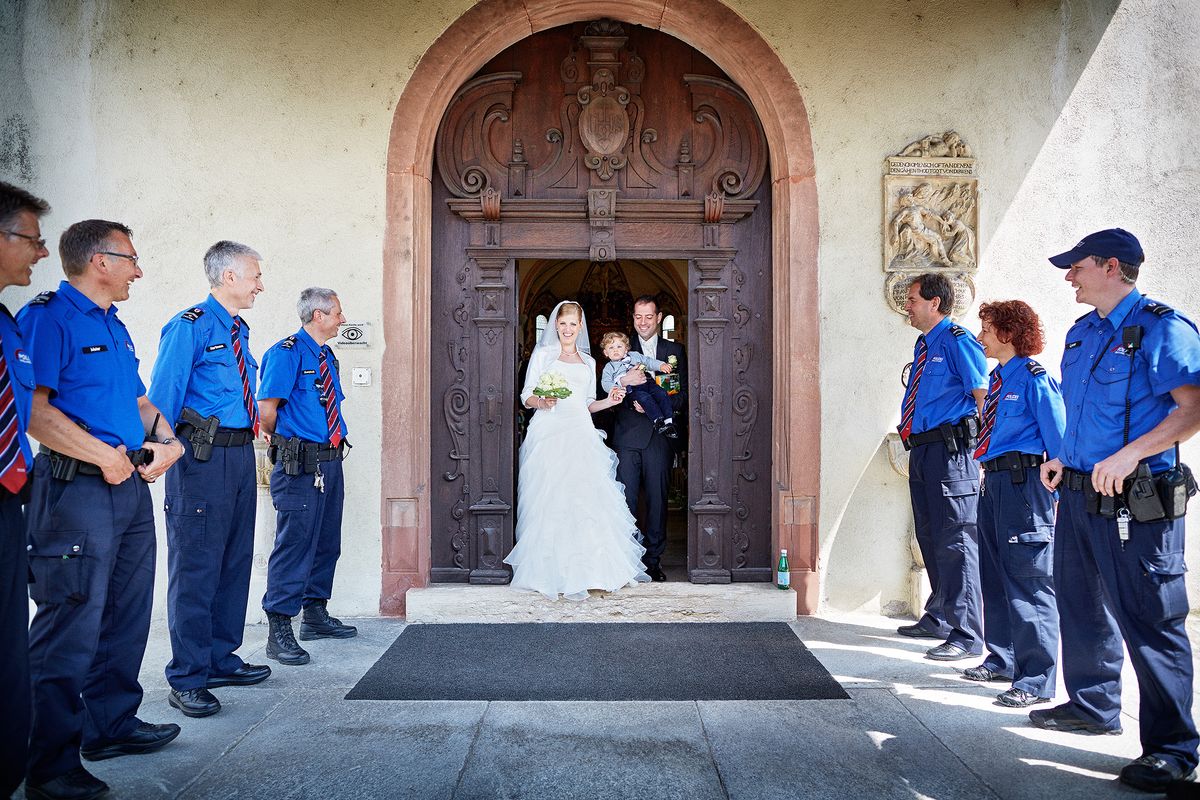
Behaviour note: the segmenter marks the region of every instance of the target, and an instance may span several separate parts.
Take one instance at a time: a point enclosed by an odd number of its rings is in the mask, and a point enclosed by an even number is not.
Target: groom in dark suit
[[[673,453],[671,442],[656,431],[650,418],[636,409],[631,398],[617,408],[612,442],[619,459],[617,478],[623,485],[630,512],[636,516],[639,492],[644,493],[646,504],[644,543],[646,550],[643,559],[650,577],[657,582],[667,580],[659,563],[666,543],[667,492]],[[633,319],[636,336],[632,337],[630,350],[664,361],[674,355],[678,362],[674,372],[679,378],[680,392],[671,396],[681,447],[687,447],[687,365],[683,345],[660,337],[660,327],[663,315],[654,296],[644,295],[634,300]],[[644,371],[632,370],[618,380],[623,386],[637,385],[650,379]]]

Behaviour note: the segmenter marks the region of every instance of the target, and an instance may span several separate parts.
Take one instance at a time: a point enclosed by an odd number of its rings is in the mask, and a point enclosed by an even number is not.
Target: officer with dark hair
[[[1061,363],[1067,428],[1059,455],[1041,466],[1043,484],[1060,492],[1054,554],[1056,594],[1061,621],[1062,667],[1069,703],[1029,713],[1032,724],[1043,729],[1095,734],[1120,734],[1122,638],[1127,646],[1139,687],[1141,756],[1120,771],[1120,781],[1141,790],[1162,792],[1174,781],[1191,778],[1197,765],[1198,733],[1192,716],[1193,664],[1185,623],[1189,608],[1184,577],[1184,519],[1187,497],[1195,488],[1189,471],[1178,462],[1178,444],[1200,431],[1200,337],[1194,324],[1172,308],[1144,297],[1134,286],[1144,257],[1139,241],[1119,227],[1090,234],[1069,250],[1050,259],[1074,288],[1076,301],[1095,307],[1069,330]]]
[[[0,655],[0,690],[3,694],[4,722],[0,727],[0,798],[7,798],[23,780],[26,765],[30,715],[26,533],[21,504],[29,491],[29,473],[34,461],[26,433],[29,424],[34,378],[32,364],[16,322],[7,307],[0,302]],[[49,209],[48,203],[17,187],[0,181],[0,288],[30,285],[33,265],[48,255],[38,221]]]
[[[173,656],[165,671],[171,690],[167,702],[188,717],[206,717],[222,708],[210,689],[225,686],[249,686],[265,680],[271,673],[269,666],[248,664],[235,654],[243,640],[253,548],[257,495],[256,465],[253,444],[259,423],[255,396],[257,365],[249,348],[249,327],[238,312],[252,307],[263,288],[259,253],[238,242],[219,241],[204,254],[204,269],[212,291],[204,302],[179,313],[164,326],[148,395],[173,425],[186,450],[180,467],[166,477],[166,514],[168,545],[168,617]]]
[[[955,293],[949,278],[939,273],[927,273],[912,279],[905,306],[911,325],[920,331],[901,409],[900,437],[910,451],[909,484],[916,536],[930,580],[931,594],[925,605],[925,613],[916,624],[898,627],[900,635],[945,640],[925,653],[929,659],[944,661],[961,660],[982,652],[977,511],[980,467],[973,455],[978,428],[977,414],[984,400],[987,382],[986,361],[977,338],[949,319]]]
[[[270,348],[264,356],[259,402],[263,430],[272,435],[271,455],[275,463],[270,480],[272,500],[277,512],[277,531],[268,566],[267,588],[262,603],[270,624],[266,656],[287,665],[307,664],[311,657],[296,641],[290,620],[303,609],[300,640],[355,637],[357,629],[329,615],[327,608],[340,549],[344,488],[342,462],[348,447],[346,424],[341,414],[342,393],[337,361],[327,343],[345,322],[338,296],[331,290],[312,286],[302,292],[297,306],[303,328]]]
[[[142,276],[129,228],[117,222],[89,220],[71,225],[61,236],[59,251],[68,280],[30,301],[17,316],[33,361],[35,384],[29,433],[42,444],[34,463],[32,497],[27,507],[31,597],[38,606],[30,630],[33,715],[26,795],[30,798],[97,798],[109,787],[82,767],[80,757],[93,761],[158,749],[178,736],[179,726],[146,724],[135,716],[143,696],[138,676],[149,630],[155,567],[155,529],[148,484],[163,475],[183,452],[170,427],[145,395],[133,342],[113,303],[128,299],[131,284]]]

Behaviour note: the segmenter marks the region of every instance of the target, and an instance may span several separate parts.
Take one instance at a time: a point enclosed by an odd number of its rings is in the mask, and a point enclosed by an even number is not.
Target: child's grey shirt
[[[620,377],[624,375],[637,365],[644,365],[651,371],[659,371],[666,362],[638,353],[630,351],[625,357],[617,361],[610,361],[603,370],[601,384],[606,392],[611,392]]]

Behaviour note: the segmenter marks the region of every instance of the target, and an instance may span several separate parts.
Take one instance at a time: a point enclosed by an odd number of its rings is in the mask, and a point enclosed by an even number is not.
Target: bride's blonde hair
[[[575,302],[567,301],[561,304],[555,321],[557,321],[565,316],[569,313],[574,315],[582,321],[583,316],[581,306]]]

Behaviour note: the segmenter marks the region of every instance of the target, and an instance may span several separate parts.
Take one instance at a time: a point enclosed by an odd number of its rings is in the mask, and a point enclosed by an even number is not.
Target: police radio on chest
[[[1140,348],[1143,332],[1142,326],[1127,326],[1122,329],[1122,346],[1125,352],[1131,359],[1136,352]]]

